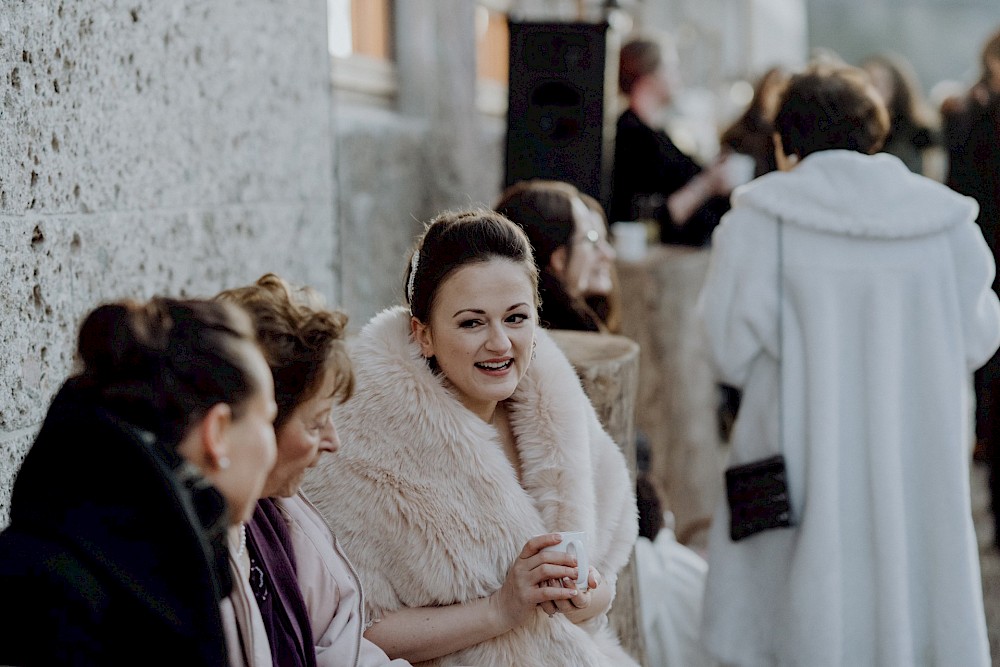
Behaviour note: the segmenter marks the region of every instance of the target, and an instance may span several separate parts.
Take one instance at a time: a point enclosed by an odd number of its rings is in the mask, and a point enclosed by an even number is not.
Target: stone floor
[[[1000,553],[993,544],[993,521],[988,509],[989,497],[987,486],[987,469],[985,465],[975,464],[972,470],[972,490],[973,512],[979,542],[987,622],[991,646],[991,651],[994,667],[1000,667]]]

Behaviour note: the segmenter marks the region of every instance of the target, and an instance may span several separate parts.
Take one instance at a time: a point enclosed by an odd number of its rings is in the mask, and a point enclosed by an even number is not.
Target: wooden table
[[[650,475],[675,517],[678,540],[694,548],[704,548],[714,507],[723,490],[723,472],[725,453],[718,429],[719,391],[709,359],[707,346],[694,308],[707,271],[711,251],[707,248],[659,245],[650,248],[645,258],[637,262],[618,262],[617,268],[623,297],[622,334],[640,344],[639,394],[637,404],[637,427],[648,437],[650,445]]]

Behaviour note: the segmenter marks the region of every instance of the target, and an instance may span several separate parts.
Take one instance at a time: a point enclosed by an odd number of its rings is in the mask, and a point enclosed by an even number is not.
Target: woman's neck
[[[644,89],[635,92],[629,99],[629,108],[645,125],[653,127],[657,122],[658,116],[663,107],[662,103],[656,94],[650,90]]]

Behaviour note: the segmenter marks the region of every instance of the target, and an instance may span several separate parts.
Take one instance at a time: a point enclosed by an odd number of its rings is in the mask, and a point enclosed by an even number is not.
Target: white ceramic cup
[[[614,239],[614,245],[616,253],[619,259],[626,262],[639,262],[645,257],[647,249],[647,225],[642,222],[620,221],[614,223],[611,228]]]
[[[589,574],[589,562],[586,547],[586,533],[582,531],[558,532],[562,539],[560,543],[543,549],[545,551],[563,552],[575,557],[577,561],[578,575],[575,582],[577,590],[586,590],[590,587],[588,582]]]
[[[729,185],[733,188],[747,183],[754,178],[756,163],[753,157],[739,153],[731,153],[726,156],[723,164]]]

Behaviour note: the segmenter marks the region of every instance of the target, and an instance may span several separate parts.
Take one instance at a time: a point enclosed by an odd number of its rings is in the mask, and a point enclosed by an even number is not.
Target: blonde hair
[[[336,377],[334,393],[342,401],[347,400],[353,391],[354,377],[344,338],[347,316],[344,312],[326,309],[319,294],[311,288],[292,286],[277,275],[269,272],[251,285],[223,291],[215,298],[239,304],[250,314],[260,344],[273,375],[278,414],[274,425],[280,429],[297,406],[313,397],[320,389],[327,371],[333,371]]]

